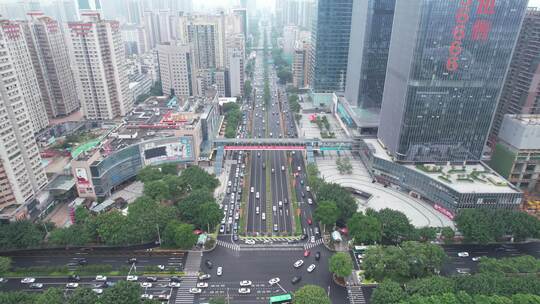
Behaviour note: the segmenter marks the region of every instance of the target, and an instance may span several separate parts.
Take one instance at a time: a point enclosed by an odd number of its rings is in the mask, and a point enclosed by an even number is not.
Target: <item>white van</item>
[[[266,218],[265,213],[262,213],[262,217],[261,215],[262,220],[266,220]]]
[[[259,214],[260,211],[258,205],[256,208],[256,214]]]
[[[260,196],[259,192],[256,192],[256,198],[259,199],[260,197]]]

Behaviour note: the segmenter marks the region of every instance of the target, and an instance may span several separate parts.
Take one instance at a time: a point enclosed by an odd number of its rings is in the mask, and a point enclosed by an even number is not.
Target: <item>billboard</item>
[[[166,162],[181,162],[192,161],[194,160],[193,149],[193,139],[190,137],[174,137],[176,138],[165,139],[143,143],[141,145],[142,157],[144,161],[144,165],[155,165]]]

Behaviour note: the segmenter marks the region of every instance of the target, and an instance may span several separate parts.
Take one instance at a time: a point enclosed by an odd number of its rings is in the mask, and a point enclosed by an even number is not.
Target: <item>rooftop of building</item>
[[[76,160],[87,160],[94,155],[96,150],[101,151],[101,159],[114,152],[140,142],[161,138],[177,136],[178,132],[185,134],[195,131],[206,104],[213,101],[213,96],[190,98],[183,98],[163,96],[160,97],[152,96],[136,106],[129,114],[125,116],[120,124],[114,128],[109,130],[105,136],[99,138],[99,141],[81,153]]]
[[[416,164],[404,163],[403,166],[407,168],[418,172],[428,177],[444,184],[458,192],[463,193],[517,193],[520,191],[482,162],[474,163],[448,163],[426,164],[428,163]],[[368,145],[374,156],[389,161],[393,161],[392,157],[387,152],[387,151],[378,139],[364,139],[364,142]]]
[[[498,135],[498,141],[503,142],[515,149],[528,150],[536,150],[540,149],[540,115],[528,114],[519,114],[517,115],[505,115]]]

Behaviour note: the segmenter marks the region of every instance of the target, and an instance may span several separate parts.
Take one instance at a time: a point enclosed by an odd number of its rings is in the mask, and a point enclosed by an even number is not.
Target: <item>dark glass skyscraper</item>
[[[480,160],[505,76],[527,5],[527,0],[409,0],[397,1],[395,10],[378,136],[391,154],[399,161],[422,162]]]
[[[348,101],[362,109],[368,110],[378,113],[381,106],[384,87],[390,41],[391,37],[394,12],[396,0],[370,0],[366,1],[355,1],[353,5],[353,10],[349,52],[345,95]]]
[[[343,91],[345,86],[351,26],[352,6],[353,0],[316,0],[313,7],[314,10],[311,31],[312,38],[311,61],[312,59],[310,78],[311,85],[314,91],[319,92],[326,92]]]

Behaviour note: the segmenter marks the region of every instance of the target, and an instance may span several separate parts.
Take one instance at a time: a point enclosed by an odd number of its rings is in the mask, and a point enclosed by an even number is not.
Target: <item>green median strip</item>
[[[293,208],[293,212],[295,225],[293,232],[294,235],[299,235],[303,234],[301,223],[300,216],[298,213],[299,208],[298,203],[296,197],[296,192],[294,186],[294,176],[292,173],[292,167],[288,165],[289,176],[291,177],[289,180],[290,186],[288,190],[289,192],[289,196],[291,199],[291,204]]]
[[[273,220],[272,201],[271,182],[271,176],[272,178],[271,170],[271,166],[269,163],[269,156],[268,154],[265,160],[266,164],[266,171],[265,169],[266,175],[266,228],[267,234],[271,234],[273,227],[272,228]]]
[[[3,276],[8,277],[25,277],[29,276],[48,277],[66,277],[70,275],[89,276],[101,275],[110,276],[125,276],[129,273],[130,267],[128,266],[123,266],[118,269],[113,270],[111,265],[107,264],[97,265],[83,266],[73,270],[69,270],[67,266],[38,266],[23,268],[16,268],[12,271],[4,273]],[[135,275],[153,275],[160,276],[171,275],[182,276],[186,273],[180,271],[168,270],[161,271],[157,266],[147,266],[145,267],[139,267],[137,271],[133,270],[130,274]]]

